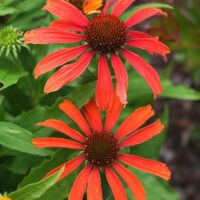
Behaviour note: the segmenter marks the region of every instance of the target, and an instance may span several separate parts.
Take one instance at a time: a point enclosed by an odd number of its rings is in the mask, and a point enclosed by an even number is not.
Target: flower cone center
[[[124,43],[126,38],[126,29],[125,24],[121,21],[116,16],[110,15],[103,15],[99,16],[96,16],[92,19],[87,27],[85,32],[86,40],[88,44],[93,50],[98,52],[101,53],[111,53],[121,48],[121,46],[125,44]]]
[[[117,157],[117,156],[119,149],[119,145],[117,144],[117,140],[114,138],[112,134],[104,133],[95,133],[89,137],[85,146],[85,154],[90,163],[91,163],[98,166],[103,166],[111,164]]]

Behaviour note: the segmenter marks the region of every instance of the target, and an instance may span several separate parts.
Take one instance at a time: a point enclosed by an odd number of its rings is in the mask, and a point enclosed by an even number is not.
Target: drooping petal
[[[147,121],[150,117],[154,115],[154,111],[152,109],[151,105],[147,105],[147,106],[136,109],[126,120],[124,120],[117,130],[115,136],[115,138],[119,140],[120,139],[125,136],[131,133],[137,129]]]
[[[162,131],[164,127],[160,120],[157,120],[156,122],[138,130],[136,132],[129,136],[120,143],[120,146],[123,147],[134,146],[142,143],[146,141],[147,141],[153,137],[157,135]]]
[[[84,115],[85,115],[94,133],[101,133],[103,131],[103,127],[101,117],[95,102],[94,99],[91,99],[83,108]]]
[[[111,59],[112,63],[112,67],[113,67],[115,73],[117,85],[116,88],[116,92],[120,99],[120,100],[124,106],[127,104],[127,97],[128,81],[128,77],[127,72],[124,66],[124,65],[119,57],[114,53],[113,52]]]
[[[64,100],[64,102],[59,105],[60,110],[61,110],[74,121],[87,136],[88,136],[92,133],[91,132],[90,128],[87,122],[80,111],[79,110],[73,103],[68,100]]]
[[[106,177],[111,189],[115,200],[127,200],[127,197],[123,186],[119,179],[110,167],[105,167],[105,171]]]
[[[65,123],[62,121],[54,119],[49,119],[45,121],[37,124],[37,125],[46,127],[51,128],[57,131],[61,132],[70,137],[80,142],[85,142],[85,140],[84,136],[74,129],[70,127]]]
[[[114,7],[112,11],[112,15],[119,16],[122,14],[123,14],[123,12],[136,0],[118,0]]]
[[[120,164],[116,162],[113,165],[113,166],[115,169],[124,180],[126,184],[127,184],[131,191],[133,196],[134,196],[135,200],[146,200],[146,194],[144,188],[141,183],[133,173]]]
[[[77,177],[72,187],[69,195],[68,200],[82,200],[83,196],[85,192],[89,176],[90,176],[92,166],[88,165],[86,167],[82,169],[82,170]]]
[[[120,161],[126,164],[131,166],[132,167],[148,173],[158,176],[164,179],[165,180],[169,180],[171,176],[171,173],[169,169],[166,165],[166,164],[156,161],[144,158],[139,157],[139,156],[125,154],[123,155],[119,155],[118,158]]]
[[[101,179],[100,176],[99,169],[98,167],[94,167],[92,171],[88,180],[87,196],[87,200],[103,200],[102,193]]]
[[[123,105],[120,101],[119,97],[116,94],[116,92],[112,92],[114,93],[113,102],[111,107],[108,111],[107,109],[106,115],[105,128],[106,132],[110,132],[112,130],[120,115]]]
[[[133,30],[127,32],[127,36],[131,39],[142,38],[154,38],[152,36],[146,33],[138,31],[131,31]]]
[[[54,52],[50,54],[41,60],[37,65],[34,70],[34,74],[37,79],[39,76],[52,70],[59,66],[60,66],[70,61],[83,53],[88,47],[89,46],[77,46],[79,47],[68,48],[62,49]]]
[[[103,0],[85,0],[83,4],[83,10],[85,14],[99,13],[100,12],[99,8],[103,5]]]
[[[155,53],[160,55],[164,57],[165,61],[167,59],[166,56],[166,54],[169,54],[170,52],[169,48],[166,45],[159,41],[155,38],[136,38],[134,39],[128,40],[126,43],[127,45],[138,48],[148,51],[150,54],[154,54]]]
[[[93,52],[88,52],[83,55],[82,55],[80,59],[74,63],[66,65],[62,67],[50,77],[46,83],[44,88],[44,92],[48,94],[49,93],[56,91],[63,87],[65,85],[71,82],[80,76],[86,69],[90,63],[93,57]]]
[[[81,26],[73,23],[71,21],[61,20],[54,20],[56,21],[52,21],[50,25],[50,27],[59,29],[63,29],[69,31],[75,31],[82,32],[84,31],[84,27]]]
[[[46,5],[45,5],[43,9],[48,11],[54,15],[60,18],[65,20],[70,21],[78,25],[85,26],[88,24],[89,20],[84,16],[82,12],[70,3],[68,1],[60,0],[48,0]]]
[[[158,15],[162,15],[166,16],[168,14],[166,13],[160,9],[154,8],[143,8],[139,10],[132,15],[125,23],[128,28],[133,26],[153,16]]]
[[[98,78],[96,88],[96,103],[99,108],[101,111],[109,109],[111,105],[113,96],[113,91],[112,80],[110,72],[108,66],[105,55],[101,55],[99,59],[98,72]]]
[[[82,164],[85,159],[85,156],[81,155],[82,156],[79,156],[75,158],[74,159],[67,162],[59,166],[52,170],[48,173],[46,174],[44,178],[46,178],[57,172],[62,168],[64,167],[64,171],[63,172],[59,178],[58,181],[62,180],[64,178],[69,174],[72,172],[78,167]]]
[[[24,36],[25,40],[24,44],[52,44],[73,43],[82,41],[86,40],[84,36],[73,32],[69,32],[65,30],[58,29],[49,27],[45,28],[40,28],[26,32]]]
[[[80,143],[70,140],[61,138],[56,138],[50,137],[52,138],[38,138],[32,139],[32,143],[34,144],[36,148],[66,148],[75,149],[79,149],[83,150],[84,149],[84,145]]]
[[[152,66],[147,63],[139,56],[129,51],[124,49],[122,52],[124,56],[136,71],[142,76],[149,86],[153,92],[154,96],[154,98],[158,98],[157,97],[161,92],[162,94],[162,87],[160,81],[160,79],[157,73]]]

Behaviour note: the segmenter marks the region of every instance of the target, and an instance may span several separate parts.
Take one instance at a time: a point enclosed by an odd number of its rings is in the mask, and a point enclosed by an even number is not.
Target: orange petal
[[[91,171],[91,167],[92,166],[88,165],[86,167],[82,169],[82,170],[77,177],[72,187],[69,195],[68,200],[80,200],[82,199],[85,192],[89,176],[90,176]]]
[[[150,117],[154,115],[154,111],[152,109],[151,105],[147,105],[147,106],[136,109],[126,120],[124,120],[117,130],[115,136],[115,138],[119,140],[120,139],[125,136],[129,134],[137,129],[147,121]]]
[[[70,127],[65,123],[59,120],[53,119],[49,119],[45,121],[37,124],[37,125],[46,127],[51,128],[57,131],[61,132],[70,137],[80,142],[85,142],[85,140],[84,136],[74,129]]]
[[[34,70],[34,74],[37,79],[40,75],[41,75],[50,71],[68,62],[80,55],[89,47],[85,46],[77,46],[79,47],[68,48],[62,49],[54,52],[48,55],[40,61],[37,65]]]
[[[119,155],[118,158],[120,161],[132,167],[148,173],[158,176],[168,181],[170,179],[171,175],[171,173],[169,169],[166,165],[166,164],[156,161],[144,158],[139,157],[139,156],[125,154],[123,155]]]
[[[112,103],[113,93],[112,79],[111,76],[106,59],[105,55],[101,55],[99,59],[98,74],[98,78],[96,88],[96,101],[97,105],[101,111],[103,111],[109,109]]]
[[[114,53],[113,53],[111,58],[112,66],[114,70],[116,78],[116,82],[117,86],[116,87],[116,92],[119,97],[121,101],[124,106],[127,104],[127,97],[128,81],[128,77],[127,72],[124,65],[119,57]]]
[[[113,171],[110,167],[105,167],[105,171],[106,177],[111,189],[115,200],[127,200],[127,198],[126,193],[122,184],[120,181],[120,180]]]
[[[66,177],[66,176],[72,172],[82,164],[85,159],[85,156],[81,155],[82,156],[79,156],[61,165],[50,171],[50,172],[46,174],[44,178],[46,178],[57,172],[62,168],[64,167],[64,171],[63,172],[57,181],[59,181]]]
[[[106,115],[105,128],[106,132],[110,132],[112,130],[120,115],[123,105],[120,101],[119,97],[117,96],[115,90],[113,93],[114,98],[113,96],[113,102],[111,107],[108,111],[107,109]]]
[[[164,57],[165,60],[167,60],[166,54],[169,54],[170,52],[169,48],[166,45],[159,41],[155,38],[134,38],[136,39],[131,39],[127,41],[127,45],[129,45],[133,47],[142,49],[147,51],[151,54],[158,54]]]
[[[97,133],[101,133],[103,131],[103,127],[101,117],[95,102],[92,98],[83,108],[84,115],[85,115],[93,131],[93,132]]]
[[[62,0],[47,0],[47,4],[45,5],[43,9],[48,11],[54,15],[60,18],[65,20],[70,21],[78,25],[87,26],[87,25],[89,21],[86,17],[87,16],[84,16],[82,12],[70,3],[68,1]]]
[[[60,89],[65,85],[73,81],[79,77],[87,68],[91,61],[93,57],[93,52],[87,52],[81,56],[79,60],[74,63],[70,64],[68,64],[62,67],[50,77],[46,83],[44,88],[44,92],[48,94],[49,93],[54,92]]]
[[[84,27],[81,26],[73,23],[71,21],[61,20],[55,20],[51,22],[50,27],[56,28],[59,29],[64,29],[69,31],[73,31],[84,32]]]
[[[83,4],[83,10],[85,14],[90,14],[100,12],[98,9],[103,5],[103,1],[101,0],[85,0]]]
[[[128,137],[121,142],[120,145],[122,147],[134,146],[142,143],[149,140],[150,139],[155,136],[159,134],[164,128],[163,124],[159,121],[161,120],[157,120],[156,122],[138,130]]]
[[[75,149],[79,149],[83,150],[84,149],[84,145],[80,143],[70,140],[61,138],[56,138],[50,137],[52,138],[38,138],[32,139],[32,143],[34,144],[36,148],[64,148]]]
[[[129,51],[124,49],[122,52],[125,58],[138,73],[142,76],[153,92],[154,96],[154,98],[158,98],[157,97],[161,92],[162,94],[162,88],[161,84],[160,79],[157,73],[152,66],[147,63],[139,56]]]
[[[133,173],[120,164],[116,162],[113,165],[114,168],[124,180],[126,184],[127,184],[131,191],[133,196],[134,196],[135,200],[146,200],[146,196],[144,188],[141,183]]]
[[[87,197],[88,200],[103,200],[102,193],[101,179],[100,176],[99,169],[98,167],[94,167],[92,171],[88,180]]]
[[[76,33],[70,32],[69,32],[66,30],[59,29],[48,27],[46,28],[40,28],[26,32],[24,36],[25,41],[24,44],[58,44],[73,43],[83,41],[85,40],[85,37],[82,35]]]
[[[77,124],[84,133],[88,136],[91,134],[91,131],[89,126],[87,122],[80,111],[79,110],[73,103],[68,100],[64,100],[64,102],[59,105],[59,108],[68,116]]]
[[[114,7],[112,11],[112,15],[119,16],[122,14],[123,14],[123,12],[136,0],[118,0]]]
[[[162,15],[166,16],[168,14],[164,12],[160,9],[154,8],[143,8],[139,10],[132,15],[125,23],[128,28],[137,24],[155,15]]]

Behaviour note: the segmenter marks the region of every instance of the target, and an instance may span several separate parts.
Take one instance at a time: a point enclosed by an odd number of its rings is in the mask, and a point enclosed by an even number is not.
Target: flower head
[[[127,102],[128,76],[121,57],[124,57],[131,65],[145,80],[153,92],[155,99],[162,91],[159,77],[154,68],[147,63],[139,56],[133,53],[133,48],[139,48],[145,50],[151,54],[159,54],[165,58],[169,51],[168,47],[162,43],[156,38],[142,32],[136,31],[132,28],[139,23],[155,15],[167,15],[161,9],[153,8],[143,8],[136,12],[126,21],[122,21],[120,17],[124,12],[135,0],[118,0],[114,5],[110,14],[107,9],[111,6],[108,0],[101,13],[93,16],[89,19],[70,3],[63,0],[47,0],[47,4],[43,8],[59,18],[59,20],[53,21],[48,28],[41,28],[27,32],[25,35],[25,44],[31,44],[78,43],[76,47],[63,49],[52,53],[40,61],[37,65],[34,72],[36,78],[43,74],[52,70],[60,66],[63,66],[49,78],[44,89],[45,94],[58,90],[66,84],[74,80],[84,72],[90,63],[94,55],[98,55],[99,64],[98,65],[98,77],[96,89],[96,101],[98,106],[101,110],[105,110],[110,107],[112,100],[112,91],[113,89],[112,80],[109,68],[108,60],[112,67],[116,77],[116,84],[117,94],[124,106]],[[75,63],[65,64],[77,57],[78,59]],[[81,44],[77,42],[82,42]]]
[[[131,171],[126,168],[126,165],[160,177],[166,180],[169,180],[171,174],[166,165],[160,162],[151,160],[134,155],[125,154],[120,151],[124,148],[138,145],[152,138],[161,132],[164,126],[162,124],[159,120],[149,125],[141,127],[154,113],[150,105],[136,109],[128,118],[124,120],[115,132],[112,131],[117,121],[123,106],[115,93],[113,98],[113,102],[110,109],[106,113],[105,125],[103,123],[98,109],[94,100],[92,98],[82,109],[83,114],[68,100],[66,100],[58,107],[79,126],[81,132],[70,127],[62,121],[55,119],[49,119],[37,125],[51,128],[64,134],[69,137],[68,139],[52,137],[46,138],[35,138],[32,141],[36,148],[68,148],[78,150],[82,154],[56,168],[47,174],[46,177],[54,173],[64,166],[66,167],[59,180],[64,178],[81,165],[83,166],[72,187],[68,199],[71,200],[81,200],[87,187],[87,200],[101,200],[103,199],[100,174],[100,169],[103,169],[115,199],[118,200],[127,200],[126,194],[119,177],[121,177],[130,189],[136,200],[145,200],[146,198],[144,189],[142,185],[135,175]]]
[[[7,27],[6,27],[1,30],[0,31],[0,55],[1,57],[4,53],[7,57],[9,54],[13,54],[16,58],[17,56],[17,52],[20,51],[22,46],[23,46],[23,42],[24,40],[22,30],[21,32],[18,28],[14,28],[10,26],[9,26]]]

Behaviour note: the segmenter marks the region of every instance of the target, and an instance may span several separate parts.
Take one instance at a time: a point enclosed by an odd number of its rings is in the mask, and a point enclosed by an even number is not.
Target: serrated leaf
[[[33,137],[32,133],[27,130],[16,125],[12,123],[8,122],[0,122],[0,144],[5,147],[11,149],[26,153],[34,155],[45,156],[49,154],[50,152],[49,150],[43,149],[35,149],[32,144],[31,141]]]
[[[56,183],[57,179],[59,178],[62,173],[64,169],[63,167],[62,169],[58,171],[58,172],[51,176],[43,180],[36,183],[31,184],[24,187],[14,192],[9,194],[8,196],[13,199],[16,200],[34,200],[38,198],[43,194],[52,186]]]

